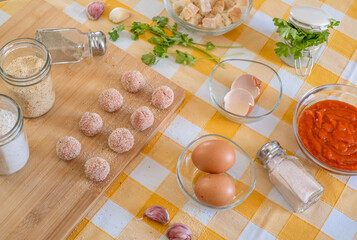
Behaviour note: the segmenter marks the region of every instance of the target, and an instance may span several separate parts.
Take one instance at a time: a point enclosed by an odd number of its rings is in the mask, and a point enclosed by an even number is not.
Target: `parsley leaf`
[[[333,28],[334,26],[338,26],[340,23],[341,22],[331,18],[330,21],[330,26],[329,24],[328,28]]]
[[[137,40],[138,39],[140,35],[144,34],[150,27],[150,25],[146,23],[134,22],[131,27],[130,32],[132,32],[133,33],[132,38],[133,40]]]
[[[167,47],[163,47],[163,46],[158,45],[154,47],[154,50],[153,50],[156,55],[161,58],[168,58]]]
[[[210,51],[214,50],[216,47],[211,41],[209,42],[207,42],[207,44],[206,49]]]
[[[112,29],[118,32],[120,32],[124,30],[125,29],[125,25],[123,24],[121,24],[117,26]]]
[[[119,38],[119,33],[117,32],[120,32],[124,30],[125,28],[124,24],[121,24],[117,26],[112,29],[112,31],[108,32],[109,36],[110,36],[110,40],[115,41]]]
[[[150,53],[142,55],[141,59],[143,63],[147,64],[145,65],[151,66],[155,64],[156,60],[156,56],[152,53]]]
[[[173,29],[176,30],[177,30],[178,26],[178,24],[176,23],[173,25]]]
[[[134,40],[138,40],[139,39],[139,35],[138,34],[134,34],[130,37]]]
[[[165,35],[165,31],[161,28],[155,25],[154,25],[152,26],[151,26],[149,30],[150,30],[150,32],[159,36],[164,35]]]
[[[179,36],[181,37],[181,43],[183,46],[187,46],[193,43],[193,39],[192,38],[188,38],[188,34],[183,34],[181,32]]]
[[[195,64],[195,62],[196,58],[190,54],[186,52],[183,52],[179,50],[176,50],[176,54],[177,53],[175,61],[180,64],[189,65],[191,66]]]
[[[110,37],[110,41],[111,40],[115,42],[119,37],[119,35],[117,31],[113,30],[112,31],[108,33]]]
[[[158,37],[154,36],[149,39],[147,40],[151,43],[154,44],[161,45],[162,43],[161,39]]]
[[[276,43],[277,48],[275,49],[275,53],[279,56],[285,55],[283,56],[288,57],[289,55],[289,46],[286,44],[281,42],[277,42],[279,43]]]
[[[156,16],[151,19],[156,22],[158,27],[163,28],[168,24],[168,18],[166,17],[160,16]]]
[[[301,58],[303,50],[309,47],[313,46],[317,46],[323,43],[328,41],[329,31],[328,29],[324,31],[320,32],[314,32],[311,30],[305,31],[282,19],[278,18],[273,18],[274,25],[278,27],[277,30],[278,34],[286,41],[276,43],[277,48],[275,49],[275,53],[279,56],[283,56],[287,57],[290,53],[294,56],[294,60],[295,59]],[[340,22],[330,18],[330,23],[328,28],[333,28],[334,26],[338,26]]]
[[[158,58],[169,58],[168,48],[178,45],[193,49],[202,53],[208,56],[208,58],[197,58],[188,53],[177,50],[176,53],[169,53],[176,55],[176,62],[185,65],[194,65],[197,59],[211,59],[219,63],[221,59],[212,55],[208,52],[216,48],[239,48],[235,46],[215,46],[211,41],[206,44],[194,43],[192,38],[191,38],[186,34],[179,32],[177,23],[170,25],[168,23],[168,17],[156,16],[151,19],[157,24],[155,25],[150,25],[146,23],[137,22],[133,22],[129,30],[132,34],[131,38],[134,40],[138,40],[140,35],[150,32],[153,36],[147,40],[151,43],[155,45],[153,51],[153,52],[143,55],[141,59],[144,63],[150,66],[157,63]],[[111,29],[113,30],[108,33],[111,40],[116,41],[119,37],[119,33],[125,29],[125,25],[121,24]],[[205,50],[196,46],[206,47],[206,50]]]

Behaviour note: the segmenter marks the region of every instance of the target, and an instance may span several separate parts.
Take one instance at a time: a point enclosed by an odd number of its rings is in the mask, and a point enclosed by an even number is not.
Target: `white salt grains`
[[[0,109],[0,136],[2,136],[6,134],[15,126],[17,118],[15,114],[9,111],[2,109]]]
[[[0,109],[0,175],[8,175],[13,173],[19,170],[27,163],[29,156],[29,149],[25,132],[24,129],[20,130],[20,134],[14,137],[12,136],[5,136],[5,134],[9,133],[17,123],[17,116],[13,113],[4,109]]]

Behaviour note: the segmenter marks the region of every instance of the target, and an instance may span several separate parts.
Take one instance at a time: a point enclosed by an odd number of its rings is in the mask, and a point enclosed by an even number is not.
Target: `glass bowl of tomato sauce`
[[[347,175],[357,175],[357,88],[353,86],[342,84],[327,84],[312,89],[305,94],[300,100],[297,105],[294,113],[293,124],[294,133],[300,148],[309,161],[324,169],[336,174]]]

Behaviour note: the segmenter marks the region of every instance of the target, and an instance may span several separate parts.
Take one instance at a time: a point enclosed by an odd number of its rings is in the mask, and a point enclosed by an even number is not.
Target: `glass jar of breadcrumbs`
[[[53,107],[55,100],[55,95],[51,75],[51,57],[45,45],[35,39],[29,38],[19,38],[6,43],[0,50],[0,76],[4,81],[5,85],[9,91],[8,95],[10,95],[21,107],[25,118],[36,118],[45,114]]]

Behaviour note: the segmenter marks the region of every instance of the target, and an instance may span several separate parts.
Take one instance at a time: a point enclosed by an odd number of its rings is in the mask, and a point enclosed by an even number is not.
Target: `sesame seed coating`
[[[129,71],[124,73],[121,79],[122,84],[124,88],[125,89],[129,92],[131,93],[135,93],[141,90],[145,85],[145,80],[142,74],[138,71],[134,70],[135,71]]]
[[[111,133],[108,139],[108,144],[110,148],[114,151],[118,153],[123,153],[128,151],[133,147],[134,143],[134,137],[128,129],[124,128],[117,128]]]
[[[65,137],[61,137],[57,142],[56,147],[56,152],[58,157],[63,160],[71,160],[75,158],[80,154],[81,148],[81,143],[75,138],[71,136],[63,136]]]
[[[79,127],[82,132],[87,136],[93,136],[101,132],[103,126],[103,122],[101,116],[96,113],[91,113],[87,112],[85,113],[84,113],[79,123]]]
[[[110,171],[110,167],[108,163],[105,159],[98,157],[93,157],[95,158],[91,158],[85,162],[84,167],[84,172],[87,178],[91,180],[96,182],[103,181],[108,175]]]
[[[108,112],[113,112],[117,110],[122,106],[123,102],[123,98],[121,94],[116,89],[112,88],[105,90],[100,94],[99,98],[99,102],[102,109]]]
[[[148,128],[151,127],[154,122],[154,116],[152,112],[148,107],[144,106],[143,106],[139,108],[131,115],[131,116],[130,120],[132,125],[135,129],[139,131],[143,131]]]
[[[170,87],[166,86],[161,86],[157,88],[156,88],[153,93],[152,96],[152,104],[156,107],[160,109],[165,109],[167,108],[173,103],[174,99],[174,93],[172,89]]]

